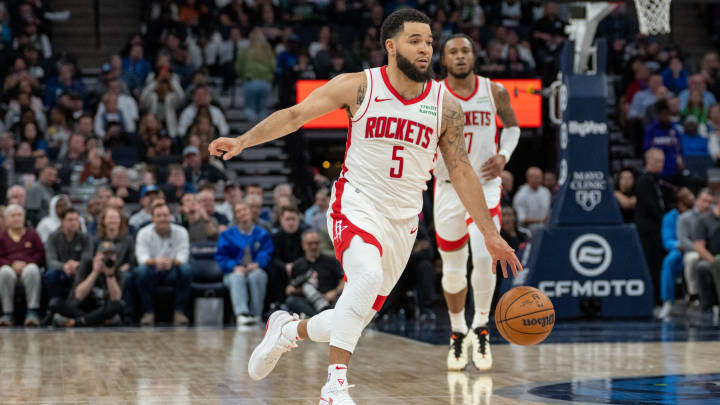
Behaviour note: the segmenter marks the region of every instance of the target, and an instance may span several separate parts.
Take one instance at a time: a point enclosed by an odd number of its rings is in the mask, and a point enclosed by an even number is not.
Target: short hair
[[[661,99],[655,103],[656,113],[660,113],[671,110],[668,103],[667,100]]]
[[[66,216],[72,213],[78,214],[79,215],[78,211],[73,207],[72,206],[62,211],[59,216],[61,220],[63,220],[67,217]]]
[[[6,197],[9,199],[11,195],[11,194],[14,190],[19,189],[23,191],[24,192],[26,191],[25,188],[19,185],[14,185],[7,189]]]
[[[166,207],[169,211],[169,207],[165,201],[164,200],[162,201],[154,201],[151,206],[151,215],[154,216],[157,209],[160,208]]]
[[[402,8],[397,10],[388,16],[384,21],[381,27],[380,34],[381,47],[385,50],[385,44],[386,40],[392,38],[402,31],[406,22],[414,22],[423,23],[429,25],[431,21],[427,15],[417,10],[410,8]]]
[[[313,228],[308,228],[301,233],[301,241],[304,241],[307,235],[313,234],[313,233],[318,235],[319,238],[320,234],[319,231]]]
[[[117,164],[111,171],[111,177],[114,176],[115,176],[121,173],[128,173],[128,171],[124,166],[118,165]]]
[[[245,201],[241,200],[237,202],[233,205],[233,214],[238,205],[242,205],[248,208],[249,208],[249,204]]]
[[[477,52],[475,48],[475,43],[469,35],[462,33],[457,33],[451,35],[444,39],[440,46],[439,51],[439,55],[441,59],[444,57],[445,48],[449,41],[454,39],[463,38],[467,40],[470,44],[473,52],[473,56],[477,56]]]
[[[300,213],[299,209],[294,206],[290,205],[292,206],[283,206],[280,211],[280,218],[282,218],[286,212],[289,212],[294,213],[298,215],[300,215]]]
[[[292,187],[290,184],[284,183],[282,184],[278,184],[273,190],[273,197],[275,198],[279,194],[280,190],[284,189],[288,189],[289,190],[291,195],[292,195]]]
[[[4,214],[6,218],[7,217],[11,214],[15,212],[20,212],[24,214],[25,212],[24,208],[21,206],[17,204],[10,204],[5,210]]]
[[[181,171],[184,175],[184,170],[182,166],[178,164],[170,164],[168,167],[168,173],[171,174],[174,172]]]
[[[258,188],[262,190],[262,188],[259,184],[255,183],[251,183],[246,185],[246,191],[249,188]]]

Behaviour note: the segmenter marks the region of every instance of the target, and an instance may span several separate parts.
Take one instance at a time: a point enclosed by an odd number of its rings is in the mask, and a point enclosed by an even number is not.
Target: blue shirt
[[[248,246],[253,261],[263,269],[267,268],[274,248],[271,235],[256,224],[248,235],[240,231],[236,225],[221,233],[218,241],[215,259],[221,269],[224,273],[231,273],[235,266],[242,264],[246,249]]]
[[[689,136],[684,133],[680,133],[680,138],[683,154],[683,156],[709,156],[708,143],[708,139],[703,137],[696,133],[696,136]]]
[[[665,155],[665,160],[662,172],[662,176],[672,176],[677,174],[677,156],[682,154],[682,146],[679,139],[679,134],[682,132],[677,124],[671,124],[670,128],[666,128],[656,121],[647,127],[645,131],[643,146],[643,150],[647,150],[651,148],[657,148],[662,150]]]
[[[687,70],[683,69],[680,71],[678,77],[674,77],[673,73],[668,66],[661,73],[663,79],[663,83],[666,88],[670,91],[676,94],[688,88],[688,74]]]
[[[676,249],[678,245],[677,228],[677,224],[679,213],[677,209],[673,209],[664,215],[662,221],[662,225],[661,232],[663,245],[666,250],[670,251]]]
[[[717,103],[715,96],[710,92],[706,90],[703,94],[703,103],[705,108],[709,108],[713,104]],[[680,93],[678,97],[680,101],[680,110],[684,110],[687,106],[689,99],[689,89],[685,89]]]

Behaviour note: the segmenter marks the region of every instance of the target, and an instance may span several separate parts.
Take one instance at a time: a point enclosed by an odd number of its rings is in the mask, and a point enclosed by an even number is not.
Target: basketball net
[[[652,35],[665,34],[671,32],[670,21],[670,12],[671,0],[634,0],[638,17],[640,32],[645,35]]]

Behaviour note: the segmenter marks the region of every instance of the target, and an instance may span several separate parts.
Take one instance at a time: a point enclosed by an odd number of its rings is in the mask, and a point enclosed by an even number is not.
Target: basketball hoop
[[[652,35],[665,34],[671,32],[670,21],[670,12],[671,0],[634,0],[638,17],[640,32],[645,35]]]

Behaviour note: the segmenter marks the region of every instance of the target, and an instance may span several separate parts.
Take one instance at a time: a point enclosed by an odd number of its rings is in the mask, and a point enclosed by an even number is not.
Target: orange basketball
[[[527,286],[520,286],[512,289],[503,295],[497,304],[495,314],[495,321],[497,329],[504,338],[512,343],[520,345],[530,345],[540,343],[550,334],[555,322],[555,313],[553,305],[547,295],[535,288]]]

